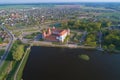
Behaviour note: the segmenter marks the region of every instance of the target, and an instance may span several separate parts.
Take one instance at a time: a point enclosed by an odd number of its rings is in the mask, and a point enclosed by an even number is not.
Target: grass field
[[[5,50],[3,49],[1,50],[0,51],[0,56],[2,56],[3,55]]]

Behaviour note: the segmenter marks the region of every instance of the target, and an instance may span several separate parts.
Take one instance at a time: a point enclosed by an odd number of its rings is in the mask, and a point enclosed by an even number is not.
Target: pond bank
[[[103,50],[105,49],[99,50],[99,49],[95,47],[80,45],[82,46],[75,44],[53,44],[52,42],[42,41],[34,41],[33,44],[33,46],[40,46],[53,47],[57,47],[70,48],[76,48],[87,49],[91,49],[101,51],[115,53],[120,53],[120,50],[116,50],[112,51],[108,50]]]
[[[96,47],[82,46],[84,45],[80,46],[76,44],[54,44],[51,42],[39,41],[34,41],[33,44],[33,46],[41,46],[54,47],[59,47],[72,48],[77,48],[90,49],[96,49]]]

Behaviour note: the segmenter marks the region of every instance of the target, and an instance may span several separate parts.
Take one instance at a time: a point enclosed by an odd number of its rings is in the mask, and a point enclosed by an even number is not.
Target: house
[[[18,18],[21,16],[17,13],[11,13],[10,17],[13,19]]]
[[[69,36],[70,34],[70,29],[62,29],[64,30],[57,29],[54,27],[50,29],[49,27],[47,30],[48,31],[43,31],[42,36],[43,39],[47,41],[51,41],[60,42],[64,42],[64,41],[68,34]]]

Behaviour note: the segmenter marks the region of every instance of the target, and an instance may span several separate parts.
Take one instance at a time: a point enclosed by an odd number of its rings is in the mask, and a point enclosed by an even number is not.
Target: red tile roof
[[[51,35],[46,37],[45,36],[45,40],[52,41],[59,41],[59,40],[55,38],[58,36]]]
[[[59,35],[61,36],[65,34],[66,32],[67,34],[67,30],[63,30]]]
[[[49,28],[47,31],[49,31],[49,32],[47,32],[47,34],[45,34],[45,32],[44,33],[45,40],[48,40],[48,41],[60,41],[58,39],[56,39],[57,37],[61,36],[68,32],[68,30],[65,30],[65,29],[63,30],[53,28],[51,29]],[[52,32],[52,33],[49,33]],[[51,31],[50,31],[51,30]]]
[[[56,29],[52,29],[52,32],[57,32],[58,34],[58,36],[64,35],[67,31],[68,30],[64,30]]]

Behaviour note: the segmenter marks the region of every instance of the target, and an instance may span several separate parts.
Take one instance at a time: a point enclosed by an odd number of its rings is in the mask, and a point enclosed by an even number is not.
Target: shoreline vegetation
[[[28,59],[29,55],[31,49],[30,48],[27,48],[26,52],[25,50],[25,54],[20,62],[18,66],[19,66],[16,71],[14,75],[14,80],[21,80],[22,79],[23,71]]]
[[[26,50],[27,45],[26,44],[22,44],[20,41],[16,41],[14,42],[9,54],[6,59],[4,63],[0,68],[0,80],[14,80],[13,77],[14,79],[14,75],[16,71],[16,70],[20,63],[22,58],[23,58],[24,54],[24,53],[23,51],[23,55],[20,56],[18,52],[16,51],[19,51],[21,53],[20,49],[24,50],[25,52]],[[16,53],[18,55],[13,55],[13,53]],[[16,59],[20,58],[19,59],[19,60]],[[17,50],[18,49],[20,50]]]
[[[85,46],[80,46],[77,44],[55,44],[50,42],[46,42],[42,41],[43,42],[40,41],[36,41],[38,42],[33,42],[33,46],[40,46],[53,47],[58,47],[71,48],[77,48],[90,49],[95,49],[95,47]]]
[[[38,41],[40,42],[36,41],[38,42],[33,42],[33,46],[40,46],[51,47],[55,47],[68,48],[72,48],[70,49],[74,48],[72,49],[76,48],[85,49],[89,49],[101,51],[106,52],[119,53],[120,51],[119,50],[115,50],[114,48],[114,50],[104,49],[103,48],[99,49],[95,47],[87,46],[82,46],[84,45],[81,46],[77,44],[60,44],[62,45],[58,44],[54,44],[50,42]]]

